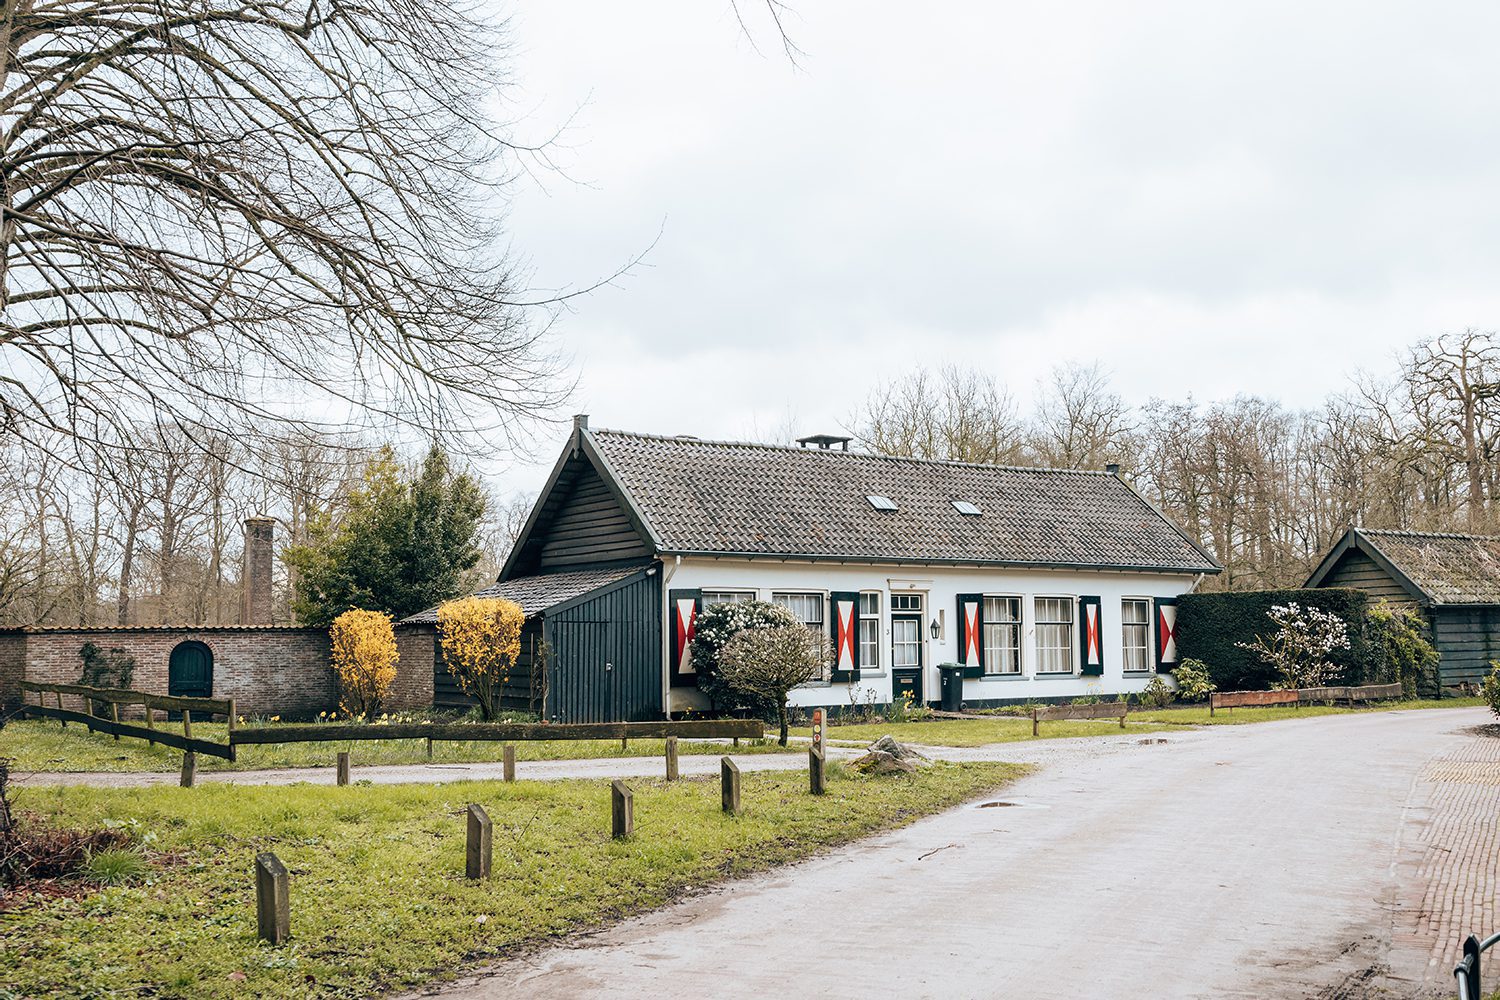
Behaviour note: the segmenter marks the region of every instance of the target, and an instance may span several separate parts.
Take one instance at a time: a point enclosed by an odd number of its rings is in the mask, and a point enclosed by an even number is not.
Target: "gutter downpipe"
[[[674,557],[674,562],[665,568],[662,579],[663,612],[662,626],[662,640],[659,652],[659,663],[663,668],[669,661],[669,645],[671,641],[671,630],[670,626],[672,610],[669,601],[669,585],[682,561],[682,556],[679,554]],[[661,673],[663,711],[667,722],[672,720],[670,693],[670,672],[662,668]]]

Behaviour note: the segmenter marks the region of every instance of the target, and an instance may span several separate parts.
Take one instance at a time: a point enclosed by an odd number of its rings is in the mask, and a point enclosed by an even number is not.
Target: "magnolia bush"
[[[469,597],[446,602],[438,608],[438,634],[443,661],[461,691],[476,699],[482,718],[488,722],[498,715],[504,687],[520,654],[520,636],[525,619],[523,609],[513,601],[496,598]]]
[[[1241,648],[1251,651],[1280,674],[1279,688],[1285,689],[1324,686],[1336,678],[1338,667],[1327,659],[1334,650],[1348,650],[1350,644],[1346,622],[1336,614],[1292,602],[1285,605],[1273,605],[1267,614],[1276,629],[1270,636],[1257,636],[1254,642],[1237,644]]]
[[[734,635],[719,651],[717,669],[722,682],[734,691],[755,702],[774,707],[779,725],[779,744],[786,747],[788,740],[788,719],[787,698],[791,690],[820,677],[830,658],[829,643],[825,637],[799,623],[768,628],[746,628]]]
[[[373,719],[396,677],[399,657],[391,617],[385,613],[354,609],[338,615],[330,625],[331,660],[338,684],[341,709],[352,716]]]
[[[690,651],[693,668],[697,675],[699,688],[717,704],[727,705],[738,700],[749,700],[749,707],[759,711],[774,708],[769,702],[761,702],[743,692],[731,688],[724,682],[719,671],[721,651],[739,633],[749,630],[769,629],[801,625],[794,614],[784,606],[764,601],[754,600],[748,602],[713,604],[703,609],[698,616]]]

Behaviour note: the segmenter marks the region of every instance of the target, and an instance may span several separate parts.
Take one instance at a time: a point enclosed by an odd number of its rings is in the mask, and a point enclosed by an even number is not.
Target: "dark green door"
[[[211,697],[213,686],[212,652],[202,642],[190,641],[179,644],[172,650],[169,662],[169,695],[187,697]]]

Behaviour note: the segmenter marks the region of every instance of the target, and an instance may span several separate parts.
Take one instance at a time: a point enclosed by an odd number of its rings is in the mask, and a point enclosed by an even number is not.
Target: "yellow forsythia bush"
[[[438,608],[438,629],[443,660],[461,691],[477,699],[483,719],[490,720],[497,716],[504,685],[520,653],[520,635],[526,616],[516,602],[497,598],[468,597],[447,602]]]
[[[338,681],[341,708],[344,712],[370,720],[377,713],[397,674],[398,653],[391,617],[385,613],[355,609],[340,614],[330,625],[331,660]]]

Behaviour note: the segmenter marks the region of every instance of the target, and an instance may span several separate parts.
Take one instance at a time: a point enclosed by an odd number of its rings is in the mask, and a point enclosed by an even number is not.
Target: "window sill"
[[[1123,675],[1127,677],[1145,677],[1154,676],[1157,672],[1153,669],[1143,669],[1141,670],[1127,670],[1123,671]]]
[[[1063,678],[1078,677],[1082,676],[1077,671],[1055,672],[1048,672],[1038,671],[1034,676],[1038,678]]]
[[[975,679],[982,683],[987,682],[1011,682],[1024,681],[1028,679],[1027,675],[1016,673],[1018,674],[987,674]]]

